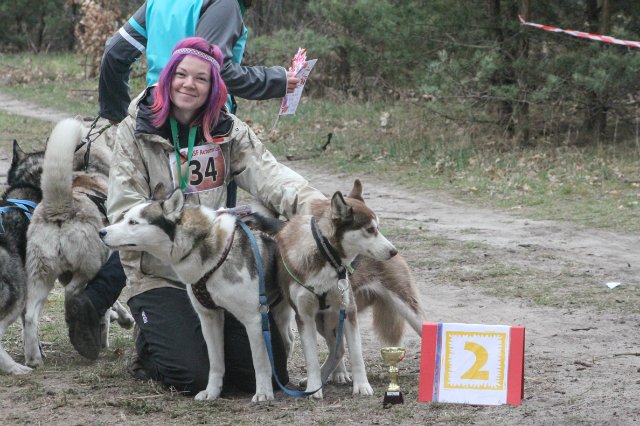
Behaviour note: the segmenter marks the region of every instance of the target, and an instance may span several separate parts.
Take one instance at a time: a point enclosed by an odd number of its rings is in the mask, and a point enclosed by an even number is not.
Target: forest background
[[[560,133],[565,136],[556,141],[584,144],[615,142],[629,131],[636,132],[640,58],[636,49],[577,39],[521,26],[517,18],[520,14],[527,20],[594,33],[613,34],[619,39],[640,40],[640,21],[632,18],[640,13],[640,3],[632,1],[598,0],[541,1],[519,0],[281,0],[277,1],[255,1],[247,20],[251,35],[246,63],[285,64],[299,44],[308,48],[310,54],[320,59],[313,81],[314,95],[348,96],[366,100],[376,96],[403,98],[417,96],[438,102],[428,107],[454,119],[484,125],[493,132],[499,131],[519,144],[539,144]],[[24,51],[45,52],[80,49],[91,60],[99,60],[105,41],[141,4],[137,0],[44,0],[37,9],[28,0],[2,1],[0,8],[0,43],[3,51]]]
[[[640,3],[634,1],[594,0],[312,0],[254,1],[245,20],[250,32],[244,64],[287,65],[299,46],[319,60],[304,90],[311,106],[276,129],[272,116],[254,102],[240,110],[243,118],[265,128],[263,139],[276,143],[269,149],[291,158],[316,157],[332,133],[332,163],[339,168],[391,174],[401,183],[448,190],[486,202],[495,207],[539,210],[538,217],[575,220],[597,227],[634,230],[640,200],[638,162],[640,156],[639,49],[578,38],[521,25],[518,18],[562,28],[609,35],[626,40],[640,40]],[[67,101],[83,100],[86,112],[97,112],[97,69],[106,41],[141,4],[132,0],[43,0],[37,8],[27,0],[1,0],[0,5],[0,69],[3,91],[25,97],[25,87],[33,88],[38,103],[47,103],[42,94],[48,80],[56,91],[67,85]],[[81,76],[39,61],[44,57],[75,61]],[[144,61],[138,62],[132,71],[132,92],[143,88]],[[612,206],[619,211],[615,218],[601,220]],[[553,194],[563,196],[561,203],[548,201]]]

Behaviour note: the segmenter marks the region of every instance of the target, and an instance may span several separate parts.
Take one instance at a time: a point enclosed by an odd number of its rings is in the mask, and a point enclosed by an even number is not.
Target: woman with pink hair
[[[119,125],[113,162],[110,172],[107,210],[110,223],[118,222],[130,208],[149,199],[158,184],[163,184],[165,188],[182,188],[186,203],[203,205],[215,209],[225,206],[226,187],[232,180],[271,210],[288,217],[296,213],[310,213],[310,202],[326,198],[298,174],[278,162],[259,140],[249,126],[227,111],[224,105],[228,91],[219,73],[223,58],[219,48],[198,37],[190,37],[178,43],[157,84],[148,88],[131,103],[127,116]],[[184,284],[180,283],[171,268],[146,252],[121,252],[121,259],[130,289],[128,303],[139,329],[135,344],[141,367],[135,374],[157,380],[182,392],[193,395],[206,387],[209,367],[206,348],[198,318],[189,300]],[[225,318],[225,355],[226,363],[225,388],[231,385],[253,393],[255,385],[251,354],[245,330],[239,322],[227,314]],[[276,360],[276,371],[281,381],[287,382],[286,359],[281,339],[276,332],[274,336],[274,353]]]

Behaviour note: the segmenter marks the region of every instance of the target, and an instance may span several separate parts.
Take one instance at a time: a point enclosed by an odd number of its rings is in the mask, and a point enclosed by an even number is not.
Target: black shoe
[[[147,381],[151,378],[146,367],[143,362],[137,354],[135,354],[130,362],[127,366],[127,371],[134,379],[143,381]]]
[[[93,361],[98,358],[102,346],[100,317],[92,302],[83,292],[66,301],[65,306],[65,319],[68,325],[70,341],[79,354]]]

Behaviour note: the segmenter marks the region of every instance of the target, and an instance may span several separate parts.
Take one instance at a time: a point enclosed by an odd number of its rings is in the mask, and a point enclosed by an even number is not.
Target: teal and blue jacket
[[[242,0],[147,0],[134,14],[107,42],[101,64],[99,82],[99,96],[100,116],[119,123],[126,115],[130,100],[128,81],[132,65],[144,52],[148,63],[147,86],[156,83],[161,69],[166,65],[177,42],[188,36],[200,36],[220,48],[225,59],[221,72],[222,77],[231,95],[252,100],[259,100],[283,97],[286,93],[287,73],[285,67],[241,66],[248,31],[243,22]],[[232,111],[230,102],[227,107]]]

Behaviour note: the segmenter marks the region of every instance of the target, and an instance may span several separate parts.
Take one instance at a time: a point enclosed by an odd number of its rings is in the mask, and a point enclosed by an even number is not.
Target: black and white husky
[[[252,400],[256,402],[274,399],[271,377],[272,370],[261,331],[261,316],[259,310],[259,284],[257,267],[248,237],[237,225],[236,215],[214,211],[202,206],[185,205],[183,193],[176,189],[167,199],[162,199],[162,189],[157,188],[151,201],[135,206],[127,212],[122,220],[99,231],[103,242],[112,249],[145,251],[170,264],[181,281],[186,284],[189,297],[200,319],[207,347],[210,366],[207,388],[196,395],[196,400],[213,400],[220,395],[225,370],[223,342],[224,315],[222,309],[212,309],[211,300],[216,306],[226,309],[240,321],[246,328],[252,354],[256,378],[256,392]],[[255,237],[260,250],[265,275],[273,277],[275,273],[275,242],[263,233]],[[203,286],[210,297],[209,302],[201,295]]]
[[[369,307],[373,308],[373,326],[383,344],[395,346],[400,343],[406,322],[420,335],[424,316],[414,279],[406,263],[394,246],[380,231],[378,216],[363,202],[361,181],[357,180],[347,198],[337,191],[330,200],[313,202],[312,215],[296,215],[275,235],[278,251],[278,278],[283,294],[293,308],[307,367],[307,393],[322,387],[322,378],[331,378],[334,382],[347,383],[350,379],[342,358],[344,351],[342,346],[337,354],[338,364],[329,359],[320,367],[317,354],[316,329],[325,339],[329,347],[330,358],[335,348],[340,308],[346,308],[344,327],[353,375],[353,394],[372,395],[373,391],[368,381],[362,351],[357,312]],[[281,311],[275,319],[284,337],[290,318]],[[353,263],[356,270],[343,282],[344,268]],[[322,389],[311,396],[322,400]]]
[[[15,200],[29,201],[35,203],[41,202],[42,194],[40,183],[44,155],[44,151],[26,154],[14,140],[13,149],[13,158],[8,175],[6,191],[0,200],[0,340],[8,327],[20,317],[24,312],[27,289],[27,282],[24,266],[27,241],[27,231],[30,221],[30,212],[20,207],[25,205],[10,201]],[[30,372],[30,368],[14,361],[0,344],[0,372],[12,374],[24,374]]]

